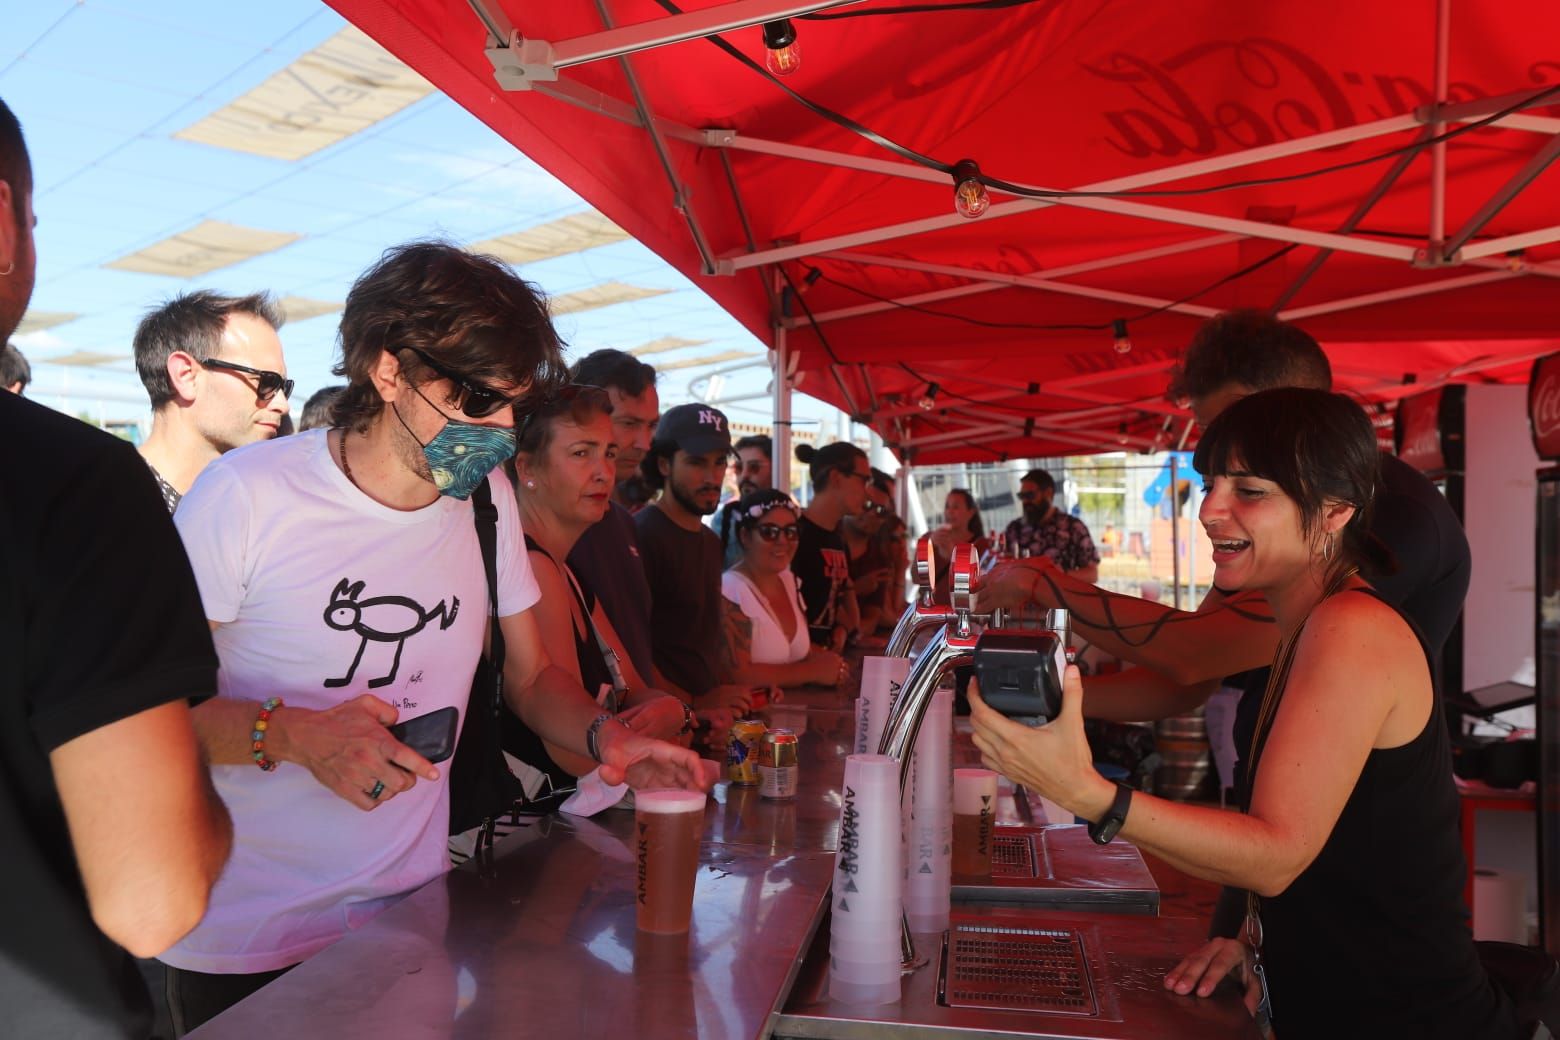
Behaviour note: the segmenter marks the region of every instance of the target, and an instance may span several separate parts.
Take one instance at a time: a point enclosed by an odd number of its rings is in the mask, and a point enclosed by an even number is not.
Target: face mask
[[[477,425],[447,417],[446,426],[426,445],[419,441],[433,481],[440,494],[465,501],[494,468],[515,455],[516,442],[514,429]],[[392,409],[415,441],[416,436],[392,404]]]

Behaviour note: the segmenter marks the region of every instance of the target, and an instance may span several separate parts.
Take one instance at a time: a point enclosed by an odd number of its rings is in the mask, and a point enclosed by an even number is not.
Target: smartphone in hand
[[[426,714],[407,719],[389,727],[390,734],[397,740],[422,756],[431,763],[439,763],[449,758],[454,752],[459,717],[457,708],[450,706]]]

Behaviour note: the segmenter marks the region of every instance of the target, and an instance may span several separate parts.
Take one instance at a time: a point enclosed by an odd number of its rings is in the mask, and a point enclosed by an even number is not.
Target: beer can
[[[757,756],[766,728],[761,720],[744,719],[734,723],[730,729],[726,760],[729,781],[734,785],[750,786],[758,784]]]
[[[787,729],[779,728],[768,731],[763,737],[758,756],[759,792],[761,797],[771,799],[788,799],[796,796],[799,778],[798,747],[796,735]]]

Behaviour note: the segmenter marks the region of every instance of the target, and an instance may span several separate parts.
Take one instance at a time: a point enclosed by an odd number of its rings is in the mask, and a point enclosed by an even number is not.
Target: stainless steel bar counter
[[[559,1039],[627,1035],[646,1039],[702,1037],[750,1040],[771,1036],[937,1036],[1010,1035],[1149,1037],[1172,1035],[1154,1027],[1161,1009],[1177,1024],[1197,1024],[1205,1038],[1253,1036],[1234,994],[1201,1003],[1162,992],[1157,980],[1195,935],[1189,921],[1164,929],[1160,941],[1145,942],[1143,930],[1169,923],[1153,918],[1097,914],[1086,921],[1097,1013],[1086,1017],[939,1008],[937,936],[920,938],[933,963],[906,979],[902,1004],[870,1009],[837,1008],[827,998],[826,935],[821,935],[837,842],[840,780],[854,734],[854,717],[843,692],[803,691],[769,712],[771,723],[802,729],[800,794],[792,801],[761,800],[755,789],[718,784],[708,808],[690,934],[678,937],[643,936],[635,926],[632,812],[614,809],[587,820],[554,815],[502,839],[490,860],[466,864],[408,896],[405,900],[190,1035],[197,1040],[266,1036],[352,1040],[513,1037]],[[958,906],[954,915],[1034,913]],[[1117,934],[1129,936],[1124,948],[1111,947]]]

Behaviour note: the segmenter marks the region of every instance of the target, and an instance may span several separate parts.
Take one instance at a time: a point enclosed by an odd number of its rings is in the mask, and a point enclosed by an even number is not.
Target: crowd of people
[[[0,633],[0,824],[7,842],[0,1000],[20,1035],[149,1036],[153,1011],[132,956],[161,961],[173,1030],[189,1031],[296,966],[450,867],[449,769],[392,736],[390,724],[449,710],[466,717],[493,614],[502,643],[503,749],[529,792],[569,792],[590,813],[645,785],[707,789],[726,728],[779,687],[846,683],[849,648],[894,623],[905,603],[906,546],[892,479],[850,442],[798,447],[811,493],[804,507],[776,486],[770,440],[733,437],[726,415],[704,404],[661,409],[654,367],[621,350],[598,350],[567,366],[542,293],[497,261],[436,241],[391,248],[350,289],[341,318],[338,384],[309,399],[296,434],[284,436],[293,393],[272,298],[191,292],[154,308],[138,326],[133,350],[154,418],[141,450],[22,398],[31,372],[12,348],[0,357],[0,436],[13,446],[0,475]],[[1470,556],[1455,516],[1419,474],[1377,451],[1369,419],[1331,388],[1325,355],[1308,335],[1266,316],[1241,312],[1209,322],[1188,350],[1173,386],[1205,427],[1196,462],[1209,484],[1201,518],[1215,544],[1215,589],[1193,613],[1097,589],[1099,555],[1084,525],[1055,506],[1055,481],[1042,469],[1027,473],[980,606],[1064,607],[1090,642],[1142,667],[1083,683],[1069,668],[1063,717],[1035,730],[997,716],[971,691],[976,743],[992,766],[1089,821],[1098,841],[1120,833],[1182,869],[1232,887],[1213,939],[1170,973],[1167,987],[1206,996],[1231,972],[1247,982],[1249,1007],[1293,1038],[1333,1031],[1444,1037],[1516,1036],[1511,1004],[1479,963],[1459,895],[1463,869],[1445,730],[1436,723],[1435,663],[1466,591]],[[1169,803],[1106,781],[1093,768],[1081,717],[1139,721],[1181,713],[1242,672],[1243,814]],[[17,328],[34,284],[32,172],[17,121],[0,103],[0,343]],[[960,543],[994,555],[975,496],[954,488],[932,537],[942,568]],[[497,532],[491,561],[482,547],[484,522]],[[733,465],[738,494],[720,501]]]

